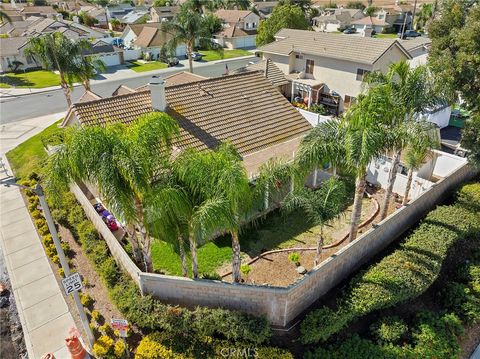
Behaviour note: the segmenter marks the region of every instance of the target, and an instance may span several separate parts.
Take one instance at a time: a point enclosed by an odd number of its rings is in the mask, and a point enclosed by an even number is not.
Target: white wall
[[[124,60],[127,61],[139,59],[141,55],[141,50],[137,49],[125,49],[124,52]]]
[[[323,116],[319,114],[308,111],[300,108],[296,108],[303,117],[314,127],[321,123],[326,121],[332,118],[332,116]]]
[[[443,128],[448,126],[451,114],[451,108],[450,106],[446,106],[446,107],[438,109],[437,111],[430,113],[422,113],[419,117],[423,118],[427,121],[431,122],[437,125],[438,127]]]
[[[120,65],[121,62],[119,53],[110,53],[108,54],[102,54],[98,56],[97,57],[104,62],[107,67],[109,66],[113,66]]]

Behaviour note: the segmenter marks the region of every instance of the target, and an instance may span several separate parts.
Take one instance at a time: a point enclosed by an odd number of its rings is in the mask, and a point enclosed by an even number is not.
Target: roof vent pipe
[[[152,107],[154,110],[164,112],[167,106],[166,98],[165,93],[165,80],[157,76],[152,76],[151,81],[150,79],[149,85],[151,96]]]

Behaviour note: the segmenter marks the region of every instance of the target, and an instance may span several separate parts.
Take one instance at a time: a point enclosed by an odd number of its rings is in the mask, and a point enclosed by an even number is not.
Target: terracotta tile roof
[[[102,97],[95,93],[87,90],[84,93],[79,99],[77,102],[85,102],[89,101],[98,100],[102,98]]]
[[[192,147],[200,149],[214,148],[222,141],[231,141],[242,156],[258,152],[266,148],[305,135],[312,127],[271,84],[259,72],[247,72],[247,73],[209,79],[181,85],[166,87],[167,112],[178,121],[181,129],[181,136],[178,147]],[[136,92],[72,105],[65,121],[68,121],[72,112],[82,125],[100,125],[110,122],[130,123],[142,114],[152,111],[151,99],[149,89]]]
[[[270,58],[266,60],[262,60],[254,64],[248,65],[246,68],[247,71],[262,71],[264,75],[274,86],[278,86],[288,84],[289,82],[285,75],[274,63]]]
[[[123,85],[118,86],[120,87],[115,88],[117,89],[112,93],[112,96],[116,96],[126,94],[135,92],[137,90],[132,89],[127,86]]]
[[[351,22],[352,25],[362,25],[381,26],[389,26],[390,24],[381,19],[375,18],[377,17],[371,17],[367,16],[363,18],[358,20],[356,20]]]
[[[225,22],[228,23],[236,23],[240,21],[247,16],[252,13],[250,10],[233,10],[219,9],[221,10],[217,10],[214,14],[219,18]]]
[[[388,50],[395,45],[409,58],[409,54],[396,39],[382,39],[353,36],[343,36],[336,34],[323,33],[305,30],[281,29],[275,36],[280,39],[258,48],[259,52],[278,54],[286,56],[293,52],[298,52],[311,55],[372,65]]]
[[[169,76],[164,78],[166,87],[189,83],[196,82],[204,80],[209,78],[185,71],[182,71]],[[141,91],[149,89],[149,85],[147,84],[137,88],[133,90],[125,86],[123,86],[131,91]],[[119,86],[122,87],[123,85]]]

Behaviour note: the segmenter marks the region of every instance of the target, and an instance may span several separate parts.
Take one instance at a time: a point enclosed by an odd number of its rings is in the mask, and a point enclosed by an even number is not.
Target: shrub
[[[114,353],[116,358],[122,358],[126,353],[126,349],[127,349],[125,341],[121,340],[117,340],[114,347]]]
[[[272,347],[259,347],[261,348],[256,348],[255,353],[255,358],[258,359],[294,359],[294,356],[288,351],[283,349]]]
[[[59,268],[57,271],[58,275],[63,278],[65,277],[64,269],[63,268]]]
[[[67,253],[70,251],[70,246],[68,242],[61,242],[61,246],[64,252]]]
[[[168,348],[161,343],[163,339],[159,333],[153,333],[146,336],[140,341],[139,345],[136,350],[135,359],[173,359],[182,358],[183,356],[178,354],[178,355],[173,352],[172,349]]]
[[[88,308],[89,307],[93,304],[93,300],[92,298],[89,294],[85,294],[81,293],[80,295],[80,299],[81,303],[83,306]]]
[[[408,327],[404,321],[398,317],[393,316],[383,318],[378,322],[371,326],[371,331],[373,335],[378,339],[379,343],[393,343],[397,342],[401,339],[406,335],[408,331]]]
[[[98,327],[96,323],[94,322],[90,322],[89,325],[90,328],[94,337],[97,338],[99,337],[100,333],[98,329]]]
[[[101,335],[95,342],[93,346],[93,353],[96,357],[101,358],[108,358],[113,356],[113,339],[105,335]]]
[[[480,212],[480,183],[469,183],[471,184],[466,184],[461,187],[457,193],[457,202],[461,205],[474,211]]]
[[[288,255],[288,257],[289,261],[297,265],[299,264],[300,257],[298,253],[294,252],[293,252]]]
[[[106,283],[107,287],[113,287],[117,281],[118,277],[118,270],[115,262],[113,258],[108,258],[100,265],[99,269],[99,273],[101,277]]]
[[[91,312],[91,316],[94,321],[98,323],[103,318],[101,314],[98,310],[94,310]]]
[[[42,212],[38,210],[35,210],[31,212],[32,217],[36,220],[42,219],[43,217],[43,216]]]
[[[51,245],[54,245],[53,239],[50,233],[48,234],[44,236],[43,235],[43,239],[42,241],[45,247],[47,247]]]
[[[53,255],[51,258],[52,262],[58,265],[60,264],[60,260],[58,255]]]
[[[113,330],[111,326],[107,323],[103,324],[104,325],[99,326],[99,331],[106,335],[112,336],[113,334]]]
[[[47,224],[44,225],[38,229],[38,230],[40,234],[40,235],[44,236],[50,234],[50,231]]]
[[[39,229],[44,226],[47,225],[46,219],[45,218],[42,218],[35,220],[35,226]]]
[[[39,202],[34,202],[36,203],[30,203],[28,204],[28,208],[29,212],[33,212],[33,211],[37,210],[37,208],[39,204]]]
[[[350,287],[338,310],[329,316],[320,315],[322,321],[318,320],[316,311],[309,314],[301,325],[302,343],[312,343],[326,339],[343,328],[352,320],[375,310],[386,308],[420,295],[433,283],[438,276],[443,262],[449,249],[455,242],[480,233],[480,222],[477,214],[459,206],[442,206],[429,213],[413,234],[409,236],[399,249],[384,258],[378,263],[373,265],[366,271],[358,275],[353,279]]]
[[[85,214],[82,207],[78,204],[70,208],[67,218],[68,218],[68,223],[73,227],[77,226],[79,224],[85,220]]]
[[[251,271],[251,266],[250,266],[247,264],[242,264],[240,268],[241,273],[245,275],[245,276],[249,276],[248,275]]]
[[[201,276],[202,279],[215,280],[222,280],[222,278],[218,273],[214,272],[210,272],[208,273],[202,273]]]

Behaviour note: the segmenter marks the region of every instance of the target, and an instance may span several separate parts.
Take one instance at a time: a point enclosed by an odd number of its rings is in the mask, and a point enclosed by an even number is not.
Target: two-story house
[[[150,18],[152,22],[157,22],[168,21],[172,19],[180,9],[179,6],[164,6],[160,7],[151,7],[150,10]]]
[[[319,16],[312,18],[312,25],[315,31],[328,32],[333,32],[341,30],[346,28],[350,26],[351,22],[361,19],[365,16],[362,11],[363,10],[357,9],[331,8],[326,8]]]
[[[362,90],[362,81],[365,74],[375,70],[386,72],[389,64],[406,59],[411,59],[411,56],[396,39],[380,39],[341,35],[302,30],[282,29],[276,34],[276,41],[263,46],[257,50],[263,54],[263,59],[270,59],[286,76],[291,82],[290,90],[287,95],[294,102],[302,102],[309,107],[313,104],[323,104],[329,112],[336,115],[349,107],[352,102]]]
[[[257,29],[260,19],[258,15],[251,11],[247,10],[228,10],[222,9],[215,12],[215,14],[223,23],[223,29],[214,35],[214,41],[223,47],[230,49],[255,47],[256,41]]]

